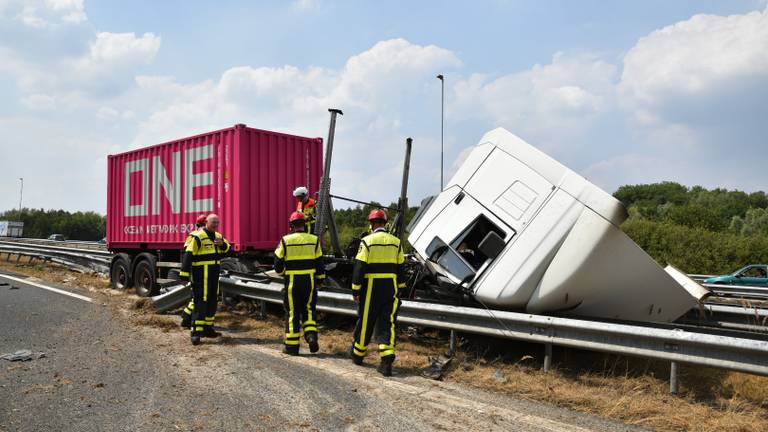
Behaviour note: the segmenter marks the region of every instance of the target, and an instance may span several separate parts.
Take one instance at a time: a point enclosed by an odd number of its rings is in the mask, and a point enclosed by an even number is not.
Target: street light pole
[[[439,74],[435,77],[441,81],[441,146],[440,169],[440,191],[442,191],[444,186],[444,177],[443,173],[444,161],[444,76],[441,74]]]
[[[19,220],[21,220],[22,210],[23,189],[23,178],[19,178],[20,182],[20,192],[19,211]]]

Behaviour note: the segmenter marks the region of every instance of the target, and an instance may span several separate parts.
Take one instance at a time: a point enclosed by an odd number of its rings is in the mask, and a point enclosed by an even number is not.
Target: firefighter
[[[355,364],[362,365],[374,327],[377,331],[378,348],[381,362],[377,370],[384,376],[391,376],[393,363],[395,359],[396,327],[397,314],[400,303],[397,289],[406,287],[403,271],[404,256],[400,240],[386,231],[387,215],[382,209],[374,209],[368,216],[372,233],[362,239],[354,262],[352,281],[353,298],[358,305],[358,318],[354,333],[353,345],[350,354]]]
[[[181,327],[189,329],[191,326],[191,320],[192,312],[194,309],[194,299],[191,299],[187,306],[183,309],[181,316],[182,316]],[[206,215],[199,215],[195,223],[196,229],[192,232],[196,232],[200,230],[205,226],[207,217]],[[189,242],[193,240],[191,233],[185,241],[183,251],[187,248]]]
[[[222,257],[230,251],[231,247],[228,241],[216,230],[219,224],[219,217],[215,214],[209,214],[206,219],[206,224],[204,228],[190,234],[192,239],[185,248],[180,275],[182,279],[188,279],[192,281],[194,309],[192,313],[191,340],[193,345],[199,344],[202,337],[217,337],[221,335],[213,329],[218,299],[220,261]]]
[[[282,238],[275,251],[275,259],[274,268],[277,273],[284,276],[285,287],[283,291],[284,306],[286,317],[284,348],[285,353],[291,355],[299,355],[301,329],[303,328],[304,337],[310,348],[310,352],[315,353],[319,350],[318,335],[316,320],[317,289],[325,277],[325,272],[322,257],[322,251],[317,236],[306,232],[306,219],[304,214],[298,211],[292,213],[289,219],[290,233]]]
[[[296,200],[296,211],[304,214],[305,218],[305,222],[306,232],[314,234],[315,216],[316,215],[315,208],[316,201],[313,198],[309,197],[308,189],[304,186],[299,186],[292,192]]]

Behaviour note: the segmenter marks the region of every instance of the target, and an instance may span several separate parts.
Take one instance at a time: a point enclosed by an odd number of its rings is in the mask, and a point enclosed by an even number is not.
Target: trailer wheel
[[[145,259],[136,264],[134,271],[134,282],[136,294],[142,297],[148,297],[152,295],[155,289],[155,280],[156,282],[155,270],[152,262]]]
[[[131,284],[129,267],[130,265],[129,261],[124,254],[120,254],[113,260],[110,271],[110,281],[113,288],[121,290],[128,288]]]

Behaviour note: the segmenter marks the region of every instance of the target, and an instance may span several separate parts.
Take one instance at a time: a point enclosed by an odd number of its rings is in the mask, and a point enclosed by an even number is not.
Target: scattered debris
[[[30,350],[24,349],[12,353],[8,353],[0,355],[0,359],[3,359],[9,361],[23,361],[36,360],[45,357],[45,353],[41,352],[34,352]]]
[[[9,290],[16,290],[20,289],[20,287],[13,285],[9,287]]]
[[[8,286],[9,284],[10,283],[4,282],[0,282],[0,286]]]
[[[497,369],[494,374],[494,378],[497,382],[502,383],[502,384],[507,383],[508,380],[502,372],[501,369]]]
[[[421,375],[426,378],[437,380],[441,380],[447,371],[454,357],[443,356],[445,355],[441,355],[437,357],[428,357],[431,363],[430,366],[422,370]]]

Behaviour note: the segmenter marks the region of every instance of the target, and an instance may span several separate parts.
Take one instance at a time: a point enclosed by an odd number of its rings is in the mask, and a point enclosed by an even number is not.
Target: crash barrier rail
[[[108,273],[111,259],[111,255],[109,252],[45,246],[31,245],[24,245],[10,242],[0,241],[0,254],[4,253],[8,254],[7,260],[12,255],[17,255],[17,262],[21,256],[27,256],[32,259],[37,258],[59,263],[77,270],[88,270],[100,273]]]
[[[716,296],[737,297],[752,299],[768,300],[768,287],[749,286],[737,285],[707,284],[703,283],[701,285],[713,292]]]
[[[519,313],[485,309],[427,303],[403,300],[398,313],[400,323],[545,344],[544,369],[548,370],[551,366],[553,345],[661,360],[671,361],[670,390],[677,393],[677,363],[686,363],[768,376],[768,341],[687,331],[680,329],[669,329]],[[246,280],[223,277],[220,281],[222,291],[228,295],[235,295],[265,302],[282,303],[282,284]],[[357,315],[357,305],[350,294],[324,291],[318,291],[317,310],[351,316]]]
[[[36,245],[53,246],[83,249],[89,249],[105,251],[106,249],[106,245],[95,241],[80,241],[72,240],[58,241],[45,239],[25,238],[1,237],[0,240],[5,242],[35,244]]]

